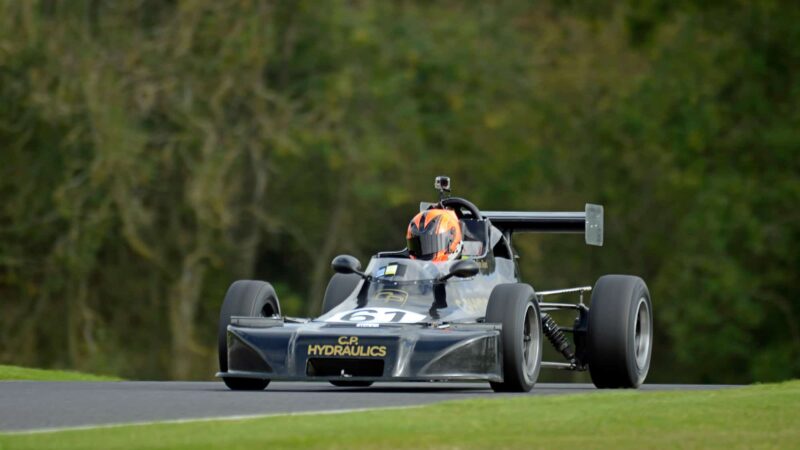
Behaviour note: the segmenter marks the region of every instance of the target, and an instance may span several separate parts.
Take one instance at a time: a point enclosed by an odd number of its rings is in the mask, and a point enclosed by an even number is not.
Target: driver
[[[407,231],[407,243],[409,255],[412,259],[418,259],[436,262],[447,262],[455,259],[460,255],[462,247],[462,233],[459,221],[454,211],[436,208],[420,212],[410,222]]]

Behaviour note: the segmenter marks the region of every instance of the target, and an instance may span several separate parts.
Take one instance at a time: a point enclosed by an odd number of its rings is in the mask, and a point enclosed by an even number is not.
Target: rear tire
[[[356,274],[342,274],[338,273],[333,275],[329,282],[324,295],[321,314],[325,314],[340,304],[354,291],[361,280],[360,276]]]
[[[270,284],[264,281],[246,280],[240,280],[233,283],[229,288],[224,299],[220,314],[218,333],[218,353],[220,372],[228,372],[227,349],[227,327],[230,323],[233,316],[257,317],[270,317],[274,315],[280,315],[280,306],[276,293]],[[222,380],[231,390],[262,390],[269,384],[269,380],[241,378],[226,378]]]
[[[374,383],[371,381],[349,381],[333,380],[329,382],[334,386],[341,387],[369,387]]]
[[[652,307],[648,289],[644,281],[639,277],[624,275],[607,275],[598,279],[593,289],[589,313],[588,330],[588,347],[587,351],[589,370],[593,382],[597,388],[638,388],[644,381],[649,370],[652,350],[653,326]]]
[[[498,285],[492,291],[488,303],[485,322],[502,324],[501,341],[503,360],[503,382],[490,382],[492,389],[497,392],[529,392],[537,380],[541,365],[542,345],[542,336],[541,317],[533,288],[529,285],[520,283]]]

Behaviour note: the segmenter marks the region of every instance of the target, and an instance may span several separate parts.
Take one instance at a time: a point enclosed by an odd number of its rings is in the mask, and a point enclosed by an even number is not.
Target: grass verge
[[[121,379],[115,377],[87,374],[78,372],[27,368],[15,366],[0,365],[0,381],[17,380],[42,381],[120,381]]]
[[[346,449],[359,448],[627,448],[800,448],[800,380],[782,383],[709,391],[641,392],[610,392],[544,397],[511,397],[449,402],[414,409],[361,412],[332,415],[284,416],[256,419],[134,426],[25,435],[0,435],[0,449],[81,448],[124,449],[129,448],[168,449],[336,448]],[[269,392],[261,394],[269,402]]]

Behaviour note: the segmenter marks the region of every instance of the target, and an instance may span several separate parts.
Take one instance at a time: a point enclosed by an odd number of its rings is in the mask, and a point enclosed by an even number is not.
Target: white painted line
[[[171,419],[160,421],[147,421],[105,424],[59,427],[42,428],[22,430],[0,431],[0,436],[37,434],[63,432],[68,431],[81,431],[99,429],[115,428],[131,426],[142,426],[168,424],[180,424],[200,422],[249,420],[274,417],[297,416],[330,415],[363,412],[414,409],[429,406],[424,404],[416,405],[385,407],[340,409],[332,410],[258,414],[193,418],[175,419]]]

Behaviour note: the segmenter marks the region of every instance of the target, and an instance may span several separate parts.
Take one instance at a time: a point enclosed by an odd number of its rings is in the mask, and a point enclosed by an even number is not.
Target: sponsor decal
[[[424,320],[426,316],[418,313],[391,308],[373,307],[375,308],[361,308],[353,310],[340,312],[327,319],[326,322],[345,322],[358,324],[359,323],[417,323]]]
[[[382,345],[360,345],[357,336],[340,336],[337,340],[337,344],[308,344],[307,351],[308,356],[338,356],[361,357],[385,357],[387,354],[387,347]]]
[[[408,293],[404,291],[396,289],[383,289],[375,294],[374,298],[378,300],[382,300],[388,302],[395,302],[401,305],[405,303],[408,297]]]
[[[401,277],[405,274],[406,270],[406,266],[399,264],[390,264],[380,268],[375,271],[374,276],[378,278],[383,277],[395,277],[393,276]]]

